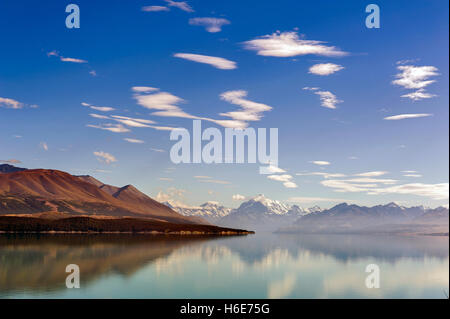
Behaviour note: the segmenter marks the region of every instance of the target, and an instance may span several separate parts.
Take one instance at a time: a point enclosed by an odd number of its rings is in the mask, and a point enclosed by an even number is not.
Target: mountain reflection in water
[[[391,236],[332,235],[290,235],[261,233],[255,235],[230,237],[135,235],[0,235],[0,297],[99,298],[348,298],[410,298],[414,297],[433,298],[444,298],[449,286],[449,246],[448,237],[417,236],[413,237]],[[381,289],[366,289],[365,284],[365,266],[371,263],[379,264],[381,273]],[[67,289],[65,285],[67,275],[65,271],[67,264],[78,264],[81,274],[81,289]]]

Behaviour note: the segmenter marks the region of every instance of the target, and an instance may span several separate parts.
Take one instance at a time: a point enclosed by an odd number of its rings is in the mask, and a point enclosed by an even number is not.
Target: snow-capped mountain
[[[251,199],[242,203],[238,208],[234,209],[225,207],[216,202],[208,202],[196,207],[178,207],[167,202],[165,204],[180,214],[187,216],[199,216],[216,225],[224,226],[239,225],[239,227],[247,227],[253,230],[265,230],[270,231],[275,230],[283,226],[289,225],[300,217],[313,212],[322,211],[318,206],[308,209],[302,208],[296,205],[289,205],[276,200],[269,199],[263,195],[259,195]]]
[[[317,212],[311,213],[301,217],[294,223],[290,226],[280,230],[280,231],[310,233],[368,233],[372,232],[393,233],[403,232],[412,234],[417,233],[448,233],[449,216],[447,208],[441,207],[434,209],[426,208],[422,206],[410,207],[401,206],[395,203],[370,207],[354,205],[349,205],[346,203],[341,203],[329,209]]]
[[[221,219],[219,225],[226,225],[229,227],[232,225],[241,225],[241,227],[248,227],[253,230],[272,231],[284,226],[289,225],[302,216],[309,214],[311,210],[302,208],[296,205],[289,205],[276,200],[269,199],[263,195],[259,195],[241,204],[238,208],[233,210],[226,216]],[[317,211],[317,208],[316,208],[311,211]]]
[[[197,207],[186,207],[174,206],[167,202],[163,203],[168,206],[177,212],[185,216],[196,216],[201,217],[214,224],[218,224],[221,218],[222,218],[230,213],[232,209],[220,205],[216,202],[211,201],[203,204]]]

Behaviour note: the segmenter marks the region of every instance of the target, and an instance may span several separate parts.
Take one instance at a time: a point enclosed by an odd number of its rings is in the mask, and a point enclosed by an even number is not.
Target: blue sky
[[[395,201],[405,205],[448,205],[449,156],[448,27],[448,1],[380,1],[381,29],[367,29],[365,8],[370,2],[356,1],[186,1],[147,0],[143,1],[75,1],[80,8],[80,29],[66,29],[65,2],[3,1],[0,5],[0,138],[0,160],[31,168],[56,168],[75,174],[90,174],[107,183],[118,185],[133,184],[155,198],[195,205],[211,200],[235,207],[244,199],[262,193],[271,198],[307,206],[318,205],[327,207],[342,201],[371,205]],[[279,167],[285,171],[271,178],[258,173],[259,164],[172,164],[168,152],[174,143],[169,140],[170,131],[160,127],[193,127],[189,115],[215,120],[232,120],[226,124],[242,124],[238,117],[219,115],[234,111],[245,111],[239,114],[256,116],[257,120],[244,122],[251,128],[279,128]],[[249,102],[271,107],[270,111],[248,109]],[[202,121],[203,127],[225,128],[218,122]],[[163,117],[154,113],[169,110]],[[232,104],[237,94],[242,100]],[[227,91],[229,98],[220,98]]]

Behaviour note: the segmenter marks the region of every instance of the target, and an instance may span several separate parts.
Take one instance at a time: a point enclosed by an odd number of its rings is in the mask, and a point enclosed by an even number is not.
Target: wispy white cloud
[[[275,181],[282,182],[284,187],[289,188],[296,188],[299,186],[294,182],[292,180],[292,176],[288,174],[283,174],[281,175],[268,175],[267,178]]]
[[[367,172],[355,174],[355,176],[368,177],[375,177],[385,175],[389,173],[386,171],[369,171],[371,172]]]
[[[110,112],[115,110],[116,109],[112,107],[100,106],[95,106],[85,102],[82,102],[81,105],[85,106],[97,111],[106,112]]]
[[[97,157],[98,162],[99,161],[108,164],[110,164],[117,161],[115,157],[109,153],[102,151],[96,151],[92,153]]]
[[[165,0],[165,1],[169,7],[175,7],[181,10],[188,12],[194,12],[193,8],[186,2],[182,1],[178,2],[170,0]]]
[[[15,109],[20,109],[24,107],[24,104],[18,101],[13,99],[0,97],[0,107],[3,107]]]
[[[130,138],[124,138],[124,140],[130,143],[139,144],[141,144],[145,143],[143,140]]]
[[[146,93],[155,92],[159,90],[158,88],[143,86],[135,86],[131,88],[132,90],[133,91],[139,93]]]
[[[321,102],[321,106],[332,109],[336,109],[337,108],[337,104],[341,103],[344,101],[338,99],[332,92],[328,91],[320,90],[320,88],[314,87],[304,87],[303,90],[306,90],[313,91],[313,93],[319,96]]]
[[[206,31],[213,33],[219,32],[222,30],[222,26],[230,24],[230,21],[226,19],[222,18],[204,17],[200,18],[192,18],[189,20],[189,24],[198,26],[202,26],[205,27]]]
[[[403,95],[400,97],[408,98],[412,100],[417,101],[422,99],[426,99],[431,98],[436,96],[436,95],[428,93],[426,93],[424,89],[419,89],[419,90],[409,93]]]
[[[88,61],[81,59],[77,58],[65,57],[61,56],[57,51],[50,51],[52,52],[48,52],[47,55],[49,57],[53,56],[57,57],[63,62],[80,63],[88,63]]]
[[[437,67],[431,66],[423,66],[405,65],[401,65],[396,68],[401,72],[396,75],[396,80],[392,81],[393,85],[398,85],[403,87],[406,89],[413,89],[417,91],[402,95],[402,97],[409,98],[415,101],[423,99],[430,98],[436,96],[425,92],[425,88],[436,81],[429,78],[439,75]]]
[[[141,8],[141,11],[148,12],[156,12],[169,11],[171,10],[167,7],[163,6],[145,6]]]
[[[315,161],[310,161],[310,163],[321,166],[326,166],[331,164],[330,162],[326,161],[317,160]]]
[[[428,117],[433,115],[434,114],[429,114],[423,113],[421,114],[402,114],[393,116],[385,117],[384,120],[399,120],[415,118]]]
[[[151,148],[149,149],[155,152],[161,152],[159,153],[167,152],[165,150],[156,148]]]
[[[60,57],[60,60],[64,62],[81,63],[87,63],[88,61],[82,59],[66,57]]]
[[[337,99],[336,95],[335,95],[329,91],[316,91],[315,94],[319,95],[319,97],[321,101],[321,105],[324,107],[332,109],[336,109],[336,105],[339,103],[342,103],[343,101]]]
[[[115,133],[123,133],[130,132],[130,130],[122,125],[123,124],[116,124],[106,123],[108,124],[94,125],[88,124],[87,127],[95,128],[97,129],[106,130]]]
[[[309,73],[317,75],[326,76],[337,72],[343,69],[344,69],[344,67],[340,65],[332,63],[322,63],[320,64],[316,64],[310,67],[309,69]]]
[[[273,108],[265,104],[254,102],[245,98],[248,94],[247,91],[242,90],[226,91],[220,95],[221,99],[230,103],[241,107],[241,110],[222,113],[219,114],[222,116],[229,117],[236,121],[244,123],[250,121],[260,121],[263,112],[269,111]]]
[[[264,56],[283,57],[289,57],[312,54],[314,55],[329,56],[343,56],[348,54],[333,46],[326,46],[323,41],[309,40],[301,39],[296,32],[280,32],[278,31],[272,34],[262,36],[244,43],[246,48],[246,49],[256,51],[258,55]]]
[[[92,113],[88,115],[92,116],[91,117],[99,119],[110,119],[110,117],[105,115],[95,114],[96,113]]]
[[[431,84],[435,82],[435,80],[429,80],[429,78],[435,76],[440,75],[437,73],[438,69],[433,66],[421,66],[407,65],[403,65],[396,68],[401,72],[396,75],[397,79],[392,82],[393,84],[401,86],[407,89],[422,89]]]
[[[423,176],[420,174],[405,174],[402,176],[407,177],[411,177],[418,178]]]
[[[147,124],[154,124],[155,122],[151,120],[136,118],[121,116],[115,115],[111,115],[112,119],[118,122],[128,126],[131,127],[136,127],[140,128],[145,127],[153,127]]]
[[[435,200],[444,200],[449,198],[449,183],[432,184],[414,183],[409,183],[411,184],[406,184],[394,186],[386,188],[375,189],[370,191],[369,194],[373,195],[386,194],[396,194],[411,195],[422,196],[431,198]]]
[[[150,94],[135,94],[134,97],[137,101],[137,104],[142,106],[148,109],[157,110],[157,112],[153,112],[152,115],[170,117],[179,117],[183,118],[196,119],[197,117],[184,112],[178,105],[179,104],[185,102],[183,99],[176,96],[170,93],[166,92],[162,92],[158,89],[150,91]]]
[[[236,69],[237,67],[235,62],[219,57],[210,56],[194,54],[186,53],[177,53],[173,55],[175,56],[174,57],[180,58],[196,62],[201,63],[207,64],[219,69],[227,70]]]
[[[335,178],[344,177],[347,175],[340,173],[336,173],[318,172],[308,172],[304,173],[298,173],[294,175],[301,176],[321,176],[324,178]]]
[[[232,200],[235,201],[241,201],[246,199],[247,198],[243,195],[239,194],[235,194],[233,195],[232,196]]]
[[[223,180],[211,179],[207,178],[209,179],[198,179],[199,182],[208,183],[219,184],[226,185],[231,184],[231,182]]]

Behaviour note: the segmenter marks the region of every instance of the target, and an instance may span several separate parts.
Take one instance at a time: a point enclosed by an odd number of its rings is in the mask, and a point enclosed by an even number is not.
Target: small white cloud
[[[414,195],[428,197],[437,200],[445,200],[449,198],[449,183],[432,184],[414,183],[406,184],[384,188],[371,190],[369,194],[373,195],[384,194],[395,194]]]
[[[324,107],[332,109],[336,109],[336,105],[339,103],[342,103],[343,101],[337,99],[336,95],[335,95],[329,91],[316,91],[315,94],[319,95],[321,101],[321,105]]]
[[[108,164],[110,164],[114,162],[117,162],[116,158],[112,155],[106,152],[101,151],[97,151],[92,153],[97,157],[98,162],[99,161]]]
[[[47,55],[49,57],[53,56],[58,57],[59,57],[60,61],[64,62],[79,63],[88,63],[88,61],[81,59],[76,58],[64,57],[59,54],[59,52],[54,50],[55,51],[48,52]]]
[[[99,119],[111,119],[110,117],[103,115],[92,113],[88,115],[92,116],[91,117]]]
[[[423,176],[420,174],[413,174],[409,173],[411,174],[406,174],[402,175],[405,177],[409,177],[418,178]]]
[[[97,75],[96,71],[94,70],[92,70],[88,73],[94,77],[98,76]]]
[[[13,99],[0,97],[0,107],[3,107],[15,109],[19,109],[23,108],[24,104],[18,101]]]
[[[389,173],[386,171],[369,171],[371,172],[367,172],[356,174],[355,175],[355,176],[368,177],[375,177],[384,175]]]
[[[177,53],[173,56],[180,58],[200,63],[208,64],[216,68],[226,70],[237,69],[236,62],[235,62],[219,57],[210,56],[194,54],[184,53]]]
[[[428,117],[434,115],[432,114],[402,114],[393,116],[385,117],[384,120],[399,120],[415,118]]]
[[[266,172],[271,174],[276,173],[283,173],[287,172],[285,170],[278,167],[277,166],[269,165],[269,166],[265,168],[265,170]]]
[[[224,184],[222,185],[232,184],[228,181],[223,180],[209,179],[199,179],[199,182],[209,183],[218,184]]]
[[[129,138],[124,138],[124,140],[130,143],[139,144],[141,144],[146,143],[142,140]]]
[[[178,2],[170,0],[165,0],[169,7],[175,7],[181,10],[188,12],[194,12],[194,11],[190,5],[186,2],[182,1],[183,2]]]
[[[130,130],[122,125],[120,124],[114,124],[106,123],[108,124],[98,125],[87,125],[87,127],[95,128],[103,130],[106,130],[115,133],[121,133],[130,132]]]
[[[235,201],[241,201],[246,199],[246,197],[242,195],[238,194],[234,194],[233,196],[232,194],[232,200]]]
[[[192,18],[189,20],[189,24],[198,26],[202,26],[205,27],[206,31],[213,33],[220,32],[222,27],[222,26],[230,24],[230,21],[226,19],[220,18],[205,17],[201,18]]]
[[[110,112],[115,110],[115,108],[103,106],[95,106],[85,102],[82,102],[81,105],[84,106],[88,107],[94,110],[104,112]]]
[[[202,175],[198,175],[193,177],[196,179],[210,179],[213,177]]]
[[[125,125],[132,127],[153,127],[147,124],[154,124],[155,122],[151,120],[136,118],[126,117],[124,116],[112,115],[112,119]]]
[[[345,68],[344,67],[340,65],[331,63],[323,63],[321,64],[316,64],[310,67],[309,69],[309,73],[318,75],[325,76],[332,74],[341,70]]]
[[[310,163],[312,163],[316,165],[322,166],[326,166],[331,164],[330,162],[326,161],[310,161]]]
[[[60,57],[60,60],[64,62],[81,63],[87,63],[88,61],[80,59],[67,57]]]
[[[297,184],[291,181],[287,181],[289,182],[284,182],[283,185],[284,187],[289,188],[297,188],[298,186]]]
[[[283,182],[287,182],[291,180],[292,178],[292,176],[287,174],[282,174],[284,175],[268,175],[267,178],[273,180]]]
[[[258,55],[264,56],[281,57],[291,57],[311,54],[325,56],[343,56],[348,53],[344,52],[333,46],[324,45],[323,41],[308,40],[300,39],[296,32],[277,32],[270,35],[265,35],[249,41],[244,42],[246,49],[256,51]]]
[[[401,65],[396,68],[401,72],[396,75],[396,80],[392,81],[393,84],[401,86],[407,89],[414,89],[417,91],[402,95],[402,97],[408,98],[417,101],[423,99],[431,98],[436,95],[430,94],[425,92],[425,88],[436,81],[429,78],[439,75],[437,67],[431,66],[423,66],[405,65]]]
[[[141,11],[148,12],[156,12],[169,11],[171,10],[167,7],[163,6],[145,6],[141,8]]]
[[[149,149],[155,152],[159,152],[162,153],[166,151],[162,149],[152,148],[151,148]]]
[[[135,86],[131,88],[132,90],[133,91],[139,93],[147,93],[154,92],[160,90],[157,88],[150,87],[144,86]]]
[[[230,103],[241,107],[241,109],[237,111],[228,112],[224,113],[220,113],[220,115],[232,118],[236,125],[240,125],[244,124],[246,126],[246,121],[260,121],[263,112],[269,111],[273,108],[265,104],[254,102],[245,98],[248,94],[247,91],[241,90],[235,90],[233,91],[226,91],[220,95],[221,99]]]
[[[295,175],[300,176],[321,176],[324,178],[335,178],[344,177],[347,175],[340,173],[336,173],[318,172],[309,172],[305,173],[298,173]]]
[[[419,90],[406,94],[405,94],[400,97],[408,98],[414,101],[431,98],[436,96],[436,95],[428,93],[426,93],[424,89],[419,89]]]
[[[421,66],[407,65],[403,65],[396,68],[401,72],[396,75],[397,79],[392,82],[393,84],[401,86],[407,89],[422,89],[431,84],[435,82],[435,80],[429,80],[429,78],[435,76],[439,75],[437,67],[431,66]]]
[[[171,178],[164,177],[160,177],[159,180],[164,181],[173,181],[173,179]]]

